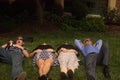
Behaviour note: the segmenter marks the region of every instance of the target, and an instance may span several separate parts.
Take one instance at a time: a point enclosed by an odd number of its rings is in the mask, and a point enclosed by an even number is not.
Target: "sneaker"
[[[110,79],[111,79],[111,77],[109,73],[108,67],[105,67],[103,70],[104,77]]]
[[[15,79],[18,80],[25,80],[26,76],[26,72],[21,72],[17,78]]]
[[[95,80],[95,78],[93,76],[89,75],[87,76],[87,80]]]

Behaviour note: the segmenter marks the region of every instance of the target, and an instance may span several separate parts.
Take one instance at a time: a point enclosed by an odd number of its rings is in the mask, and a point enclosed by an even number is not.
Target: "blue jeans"
[[[12,76],[14,80],[23,70],[22,64],[23,62],[23,57],[20,52],[13,51],[11,50],[7,50],[4,48],[0,48],[0,62],[10,64],[12,65]]]

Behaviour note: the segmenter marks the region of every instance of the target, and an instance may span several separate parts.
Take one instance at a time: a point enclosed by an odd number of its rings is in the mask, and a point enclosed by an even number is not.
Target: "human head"
[[[70,43],[66,42],[63,44],[67,45]]]
[[[17,40],[18,39],[24,40],[23,39],[23,37],[22,36],[18,36]]]
[[[17,40],[16,40],[15,44],[17,44],[21,46],[25,45],[24,44],[24,40],[22,36],[18,36]]]
[[[84,44],[85,46],[90,45],[92,45],[92,42],[90,38],[88,38],[84,40]]]

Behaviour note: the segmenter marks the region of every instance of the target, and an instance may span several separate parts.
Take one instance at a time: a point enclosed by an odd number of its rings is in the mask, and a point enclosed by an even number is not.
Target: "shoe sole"
[[[88,76],[88,80],[95,80],[95,78],[93,76],[89,75]]]
[[[25,80],[26,76],[26,72],[21,72],[19,76],[18,76],[16,80]]]

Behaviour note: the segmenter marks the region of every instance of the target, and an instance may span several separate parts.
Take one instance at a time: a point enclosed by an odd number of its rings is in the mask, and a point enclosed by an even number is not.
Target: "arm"
[[[0,47],[5,48],[9,45],[9,47],[12,43],[13,45],[13,41],[11,40]]]
[[[43,51],[40,49],[38,49],[29,54],[29,57],[33,57],[36,53],[41,52]]]
[[[53,49],[47,49],[47,51],[53,53],[57,56],[58,56],[58,53]]]
[[[6,48],[7,47],[7,43],[1,46],[2,48]]]
[[[22,54],[23,53],[25,57],[29,58],[30,56],[29,52],[27,51],[29,50],[27,50],[22,46],[15,44],[13,46],[18,48],[22,50]]]
[[[49,52],[56,52],[54,50],[49,48],[49,49],[46,50]]]
[[[99,51],[102,45],[102,40],[100,39],[95,43],[95,46]]]
[[[25,57],[29,58],[30,56],[29,52],[25,49],[22,49],[22,51]]]
[[[78,49],[82,50],[84,45],[83,44],[81,41],[82,40],[75,39],[75,44],[78,48]]]
[[[74,52],[72,53],[78,54],[77,50],[73,49],[69,49],[66,51],[70,52]]]

